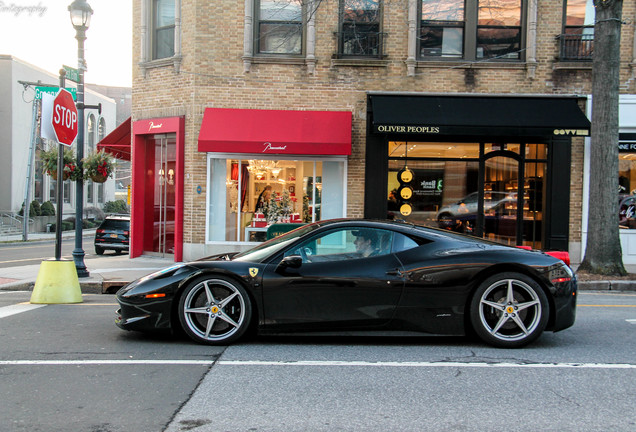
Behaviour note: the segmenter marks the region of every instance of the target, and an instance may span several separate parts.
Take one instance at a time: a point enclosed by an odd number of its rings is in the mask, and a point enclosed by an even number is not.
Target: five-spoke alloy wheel
[[[180,298],[178,311],[181,324],[186,333],[195,341],[207,344],[227,344],[235,341],[241,337],[247,329],[251,320],[252,308],[248,294],[240,284],[230,279],[215,275],[200,278],[194,281],[185,289]]]
[[[480,338],[487,343],[497,347],[514,348],[523,346],[537,339],[545,329],[549,316],[549,306],[547,298],[540,286],[532,279],[522,274],[509,272],[498,274],[487,279],[478,287],[472,299],[470,307],[470,316],[472,327]]]

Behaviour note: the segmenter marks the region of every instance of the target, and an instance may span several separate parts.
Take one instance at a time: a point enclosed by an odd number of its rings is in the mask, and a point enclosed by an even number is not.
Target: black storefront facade
[[[368,218],[392,218],[472,234],[506,244],[526,246],[539,249],[568,250],[569,236],[570,184],[572,153],[572,139],[589,136],[590,123],[579,106],[581,98],[574,96],[454,94],[372,93],[367,94],[366,166],[364,215]],[[410,174],[400,179],[400,174],[406,170]]]

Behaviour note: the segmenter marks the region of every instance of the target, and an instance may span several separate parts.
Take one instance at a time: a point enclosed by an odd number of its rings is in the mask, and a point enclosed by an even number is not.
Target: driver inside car
[[[364,257],[366,257],[379,254],[378,245],[378,239],[376,233],[372,230],[360,230],[358,231],[354,231],[353,233],[356,238],[354,242],[356,248],[356,252],[360,254]]]

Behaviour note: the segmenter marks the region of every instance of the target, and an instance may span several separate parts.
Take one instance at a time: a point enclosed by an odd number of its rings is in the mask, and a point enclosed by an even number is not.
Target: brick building
[[[269,211],[268,222],[301,222],[336,217],[391,217],[468,232],[505,243],[571,251],[575,263],[581,254],[585,220],[585,146],[589,144],[588,97],[591,87],[594,12],[590,0],[475,0],[263,0],[192,2],[184,0],[134,0],[134,64],[131,133],[133,167],[132,238],[131,254],[168,253],[178,261],[252,246],[267,234],[256,211],[261,193],[269,186],[279,199]],[[633,93],[634,28],[622,27],[621,93]],[[397,176],[406,166],[411,174],[410,190],[393,202],[391,192],[404,191]],[[634,17],[636,1],[625,1],[623,17]]]

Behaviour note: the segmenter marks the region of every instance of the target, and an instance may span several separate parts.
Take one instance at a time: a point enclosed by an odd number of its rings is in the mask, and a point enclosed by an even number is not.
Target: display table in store
[[[245,227],[245,241],[252,241],[256,242],[265,240],[268,227]]]

